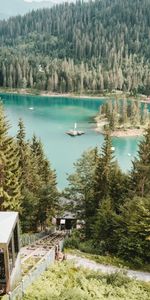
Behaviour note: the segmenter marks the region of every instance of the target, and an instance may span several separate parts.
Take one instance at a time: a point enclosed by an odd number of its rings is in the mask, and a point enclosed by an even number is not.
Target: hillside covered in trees
[[[132,263],[137,267],[143,267],[144,263],[149,269],[150,257],[150,152],[150,125],[139,145],[138,157],[134,159],[130,173],[126,174],[119,167],[114,155],[111,139],[109,134],[105,135],[104,143],[100,149],[96,148],[91,149],[83,153],[81,157],[75,164],[75,169],[74,173],[68,176],[68,186],[63,192],[63,196],[70,200],[69,211],[75,213],[78,219],[83,220],[84,227],[78,232],[77,239],[73,240],[73,245],[88,252],[107,255],[108,254],[120,257],[124,260]],[[23,232],[34,232],[40,229],[44,229],[51,224],[52,217],[60,211],[59,196],[56,185],[56,175],[54,170],[52,170],[50,164],[44,154],[41,141],[34,136],[31,140],[27,141],[23,121],[19,120],[17,136],[12,138],[9,134],[9,125],[4,113],[2,103],[0,106],[0,211],[18,210],[20,214],[21,223]]]
[[[104,143],[100,151],[96,148],[84,152],[80,159],[75,164],[75,169],[73,174],[68,176],[68,187],[65,191],[66,195],[72,202],[72,210],[76,212],[79,219],[84,220],[84,227],[69,239],[66,245],[68,247],[75,247],[85,252],[89,252],[102,255],[114,255],[121,258],[137,267],[142,267],[147,266],[147,270],[150,265],[150,197],[150,126],[146,131],[144,136],[139,145],[138,157],[133,160],[133,164],[130,173],[126,174],[120,169],[116,160],[112,145],[111,139],[109,134],[105,135]]]
[[[24,16],[19,16],[11,18],[7,21],[0,21],[0,86],[14,88],[33,88],[45,90],[53,92],[73,92],[100,93],[104,91],[121,90],[128,92],[150,94],[150,45],[149,41],[150,15],[150,4],[149,0],[100,0],[85,2],[78,1],[75,3],[57,5],[50,9],[45,9],[34,11]]]

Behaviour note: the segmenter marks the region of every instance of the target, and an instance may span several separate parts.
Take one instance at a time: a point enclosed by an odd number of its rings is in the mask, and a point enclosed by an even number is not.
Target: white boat
[[[29,110],[34,110],[34,107],[29,107]]]
[[[111,147],[111,150],[114,151],[115,151],[115,147]]]
[[[77,130],[77,123],[74,124],[74,129],[68,131],[65,133],[71,136],[83,135],[85,132],[83,131]]]
[[[78,135],[82,135],[86,133],[83,131],[79,131],[78,129],[77,134]]]

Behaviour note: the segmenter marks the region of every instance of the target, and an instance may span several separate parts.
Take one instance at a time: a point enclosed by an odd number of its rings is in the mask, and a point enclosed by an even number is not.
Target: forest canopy
[[[99,93],[104,91],[121,90],[134,93],[140,92],[150,95],[150,49],[149,38],[150,16],[150,4],[149,0],[137,0],[133,1],[127,0],[98,0],[89,2],[79,1],[70,4],[66,3],[54,6],[50,9],[45,9],[34,11],[23,16],[14,17],[0,22],[0,86],[12,88],[33,88],[57,92],[90,92]]]

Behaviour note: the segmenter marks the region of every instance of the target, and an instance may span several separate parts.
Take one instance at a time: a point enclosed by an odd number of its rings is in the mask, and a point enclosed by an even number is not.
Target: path
[[[105,265],[97,263],[86,258],[83,258],[75,255],[67,254],[67,259],[70,260],[74,260],[76,265],[91,269],[97,271],[101,271],[105,273],[114,273],[123,270],[123,269],[109,265]],[[150,273],[146,272],[138,271],[128,270],[126,271],[128,277],[143,281],[148,282],[150,282]]]

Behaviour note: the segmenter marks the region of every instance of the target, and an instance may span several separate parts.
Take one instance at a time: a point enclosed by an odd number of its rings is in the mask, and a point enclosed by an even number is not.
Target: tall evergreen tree
[[[142,197],[150,194],[150,189],[149,191],[150,183],[150,150],[149,152],[150,146],[150,126],[149,126],[145,133],[144,138],[139,144],[138,157],[134,159],[133,164],[133,168],[131,172],[131,189],[133,192],[133,193]]]
[[[89,236],[91,232],[91,225],[93,221],[95,210],[95,201],[93,193],[94,183],[93,178],[95,173],[95,169],[97,164],[98,156],[99,156],[97,148],[84,152],[80,159],[74,164],[75,166],[75,170],[74,174],[70,175],[69,176],[68,178],[69,184],[65,191],[66,196],[70,198],[71,201],[72,199],[73,204],[72,209],[77,212],[78,216],[85,221],[86,227],[85,225],[86,231],[86,236]]]
[[[101,201],[105,198],[109,197],[111,182],[111,174],[114,168],[115,168],[114,155],[112,148],[112,144],[110,134],[108,131],[107,134],[105,136],[104,143],[102,147],[100,156],[98,160],[95,172],[94,181],[94,193],[95,209],[97,209],[98,208]]]
[[[21,193],[21,189],[19,181],[20,173],[18,154],[17,146],[15,140],[11,137],[9,135],[9,126],[8,122],[5,117],[2,102],[0,105],[0,210],[14,210],[21,211],[21,199],[22,201]]]

